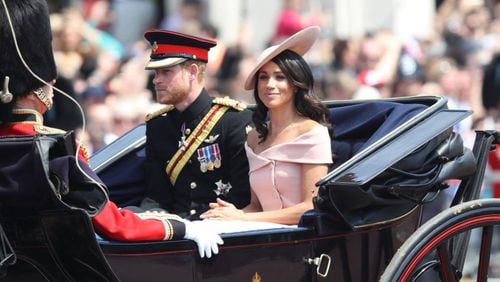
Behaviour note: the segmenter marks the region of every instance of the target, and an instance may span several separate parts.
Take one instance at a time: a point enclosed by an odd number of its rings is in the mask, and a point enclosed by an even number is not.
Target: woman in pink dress
[[[266,49],[260,56],[257,64],[245,82],[245,89],[249,90],[254,89],[254,97],[257,105],[253,117],[256,128],[249,132],[245,147],[250,167],[251,201],[249,205],[239,211],[232,204],[218,199],[216,203],[210,203],[211,209],[200,217],[215,219],[229,219],[249,221],[262,221],[293,225],[298,223],[302,214],[313,207],[312,199],[317,191],[315,184],[318,180],[327,174],[328,166],[332,161],[327,109],[312,92],[314,81],[311,69],[302,57],[311,47],[321,32],[318,27],[309,27],[297,33],[280,44]]]

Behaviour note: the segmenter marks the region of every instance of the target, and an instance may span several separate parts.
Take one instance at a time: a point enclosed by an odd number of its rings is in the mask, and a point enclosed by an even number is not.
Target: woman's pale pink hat
[[[317,26],[311,26],[300,31],[296,33],[281,43],[277,45],[272,46],[264,50],[258,58],[257,63],[253,70],[249,74],[245,82],[244,87],[247,90],[252,90],[254,87],[255,79],[255,75],[262,66],[271,60],[285,50],[290,50],[302,56],[311,48],[320,34],[320,28]]]

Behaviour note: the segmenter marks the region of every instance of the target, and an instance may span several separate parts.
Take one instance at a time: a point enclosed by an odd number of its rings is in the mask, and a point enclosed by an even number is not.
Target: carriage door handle
[[[316,267],[316,273],[321,277],[325,278],[328,274],[331,263],[331,258],[329,255],[325,254],[321,254],[320,257],[312,258],[305,258],[303,259],[305,263],[311,265],[315,265]],[[321,266],[325,264],[324,271],[321,271]],[[325,261],[324,263],[322,262]]]

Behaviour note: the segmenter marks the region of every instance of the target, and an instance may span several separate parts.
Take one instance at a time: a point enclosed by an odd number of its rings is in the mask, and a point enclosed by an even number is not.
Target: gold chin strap
[[[37,88],[39,89],[33,90],[33,92],[42,103],[46,105],[47,109],[49,109],[51,108],[53,103],[52,102],[49,98],[45,92],[42,88]]]

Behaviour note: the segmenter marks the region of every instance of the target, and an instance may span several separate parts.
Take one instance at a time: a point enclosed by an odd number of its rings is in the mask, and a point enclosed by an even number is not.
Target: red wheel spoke
[[[491,248],[493,235],[493,226],[485,226],[482,233],[481,240],[481,244],[479,258],[477,281],[482,281],[486,282],[488,277],[489,264],[491,252]]]
[[[449,282],[453,282],[457,281],[455,274],[455,270],[451,263],[450,253],[449,250],[448,245],[445,241],[445,243],[440,245],[436,248],[437,253],[440,263],[440,269],[441,277],[442,281]]]

